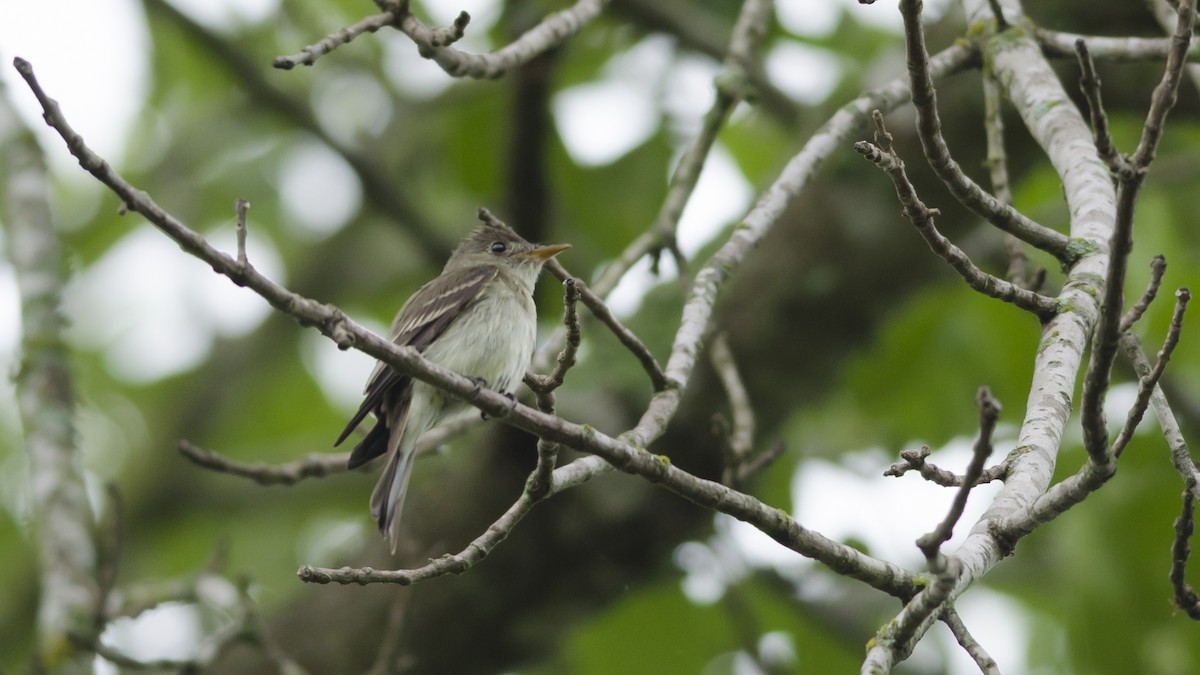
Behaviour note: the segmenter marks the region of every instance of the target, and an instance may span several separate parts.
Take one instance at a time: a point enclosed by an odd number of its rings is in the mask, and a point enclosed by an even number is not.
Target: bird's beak
[[[555,244],[551,245],[539,246],[529,251],[526,255],[537,260],[546,261],[560,253],[571,247],[569,244]]]

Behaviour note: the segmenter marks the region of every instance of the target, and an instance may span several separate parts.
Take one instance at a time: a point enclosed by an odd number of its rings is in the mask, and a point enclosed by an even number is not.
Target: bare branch
[[[1177,15],[1166,67],[1162,78],[1154,90],[1139,144],[1131,159],[1136,167],[1145,168],[1153,161],[1167,115],[1176,102],[1179,84],[1191,45],[1196,17],[1196,0],[1179,0],[1175,8]]]
[[[667,377],[662,367],[642,340],[622,323],[611,311],[602,298],[594,292],[581,280],[570,275],[557,260],[550,260],[546,265],[547,270],[556,277],[564,280],[572,278],[578,291],[580,299],[592,315],[608,328],[626,348],[632,353],[649,377],[655,392],[661,391],[668,386]]]
[[[182,439],[176,448],[184,458],[201,467],[218,472],[249,479],[261,485],[282,485],[289,486],[308,478],[318,478],[346,472],[346,463],[349,457],[349,452],[333,453],[313,453],[301,459],[274,465],[263,462],[246,463],[231,459],[211,450],[200,447]],[[415,451],[418,457],[431,453],[455,437],[480,424],[482,420],[478,417],[470,416],[452,420],[423,434]]]
[[[273,67],[285,70],[289,70],[298,65],[311,66],[321,57],[346,44],[365,33],[373,33],[384,27],[393,25],[395,18],[395,14],[388,12],[367,17],[351,25],[333,33],[316,43],[305,47],[298,53],[290,55],[276,57],[272,63]]]
[[[1141,297],[1125,314],[1121,320],[1119,330],[1124,335],[1142,316],[1156,296],[1166,269],[1165,257],[1160,254],[1151,261],[1151,276],[1146,289]]]
[[[1117,151],[1110,133],[1107,115],[1102,102],[1101,83],[1096,71],[1094,62],[1084,39],[1080,38],[1075,43],[1075,48],[1082,74],[1079,84],[1087,102],[1096,146],[1100,156],[1109,166],[1113,172],[1117,173],[1128,168],[1128,161]]]
[[[350,584],[386,583],[409,585],[451,574],[461,574],[481,561],[504,540],[513,529],[539,502],[564,490],[584,483],[596,476],[611,471],[613,467],[597,456],[578,459],[553,471],[551,480],[546,484],[546,492],[539,498],[535,498],[527,488],[512,506],[483,533],[458,554],[446,554],[421,567],[407,570],[376,570],[371,567],[330,569],[305,565],[298,570],[298,576],[303,582],[323,584],[331,583]]]
[[[225,473],[250,479],[261,485],[292,485],[307,478],[322,477],[346,471],[345,466],[349,453],[313,453],[302,459],[279,465],[271,465],[264,463],[244,463],[231,460],[213,451],[192,444],[185,440],[181,440],[177,447],[180,454],[198,466],[221,473]]]
[[[1114,63],[1157,61],[1166,59],[1172,48],[1171,40],[1162,38],[1121,37],[1081,35],[1033,27],[1032,31],[1046,56],[1057,58],[1076,58],[1075,43],[1081,39],[1086,41],[1091,55],[1096,60]],[[1189,58],[1194,60],[1200,56],[1200,47],[1193,45],[1188,54]]]
[[[1169,576],[1174,592],[1174,604],[1192,619],[1200,621],[1200,598],[1185,578],[1187,563],[1190,556],[1190,548],[1189,541],[1194,529],[1194,512],[1195,498],[1191,492],[1185,490],[1182,495],[1182,507],[1180,515],[1174,522],[1175,536],[1171,551],[1172,563]]]
[[[1093,335],[1091,359],[1085,377],[1080,408],[1085,447],[1091,463],[1096,464],[1100,474],[1111,473],[1113,459],[1109,449],[1103,402],[1108,389],[1111,367],[1117,351],[1122,319],[1124,286],[1128,260],[1133,244],[1132,234],[1135,206],[1148,166],[1153,160],[1167,114],[1176,101],[1178,87],[1190,42],[1195,18],[1195,0],[1181,0],[1178,7],[1178,22],[1163,77],[1155,89],[1138,148],[1130,159],[1130,166],[1117,174],[1119,188],[1114,229],[1109,243],[1110,257],[1097,323]]]
[[[1145,0],[1145,4],[1165,32],[1169,35],[1175,33],[1178,19],[1176,6],[1179,1],[1171,2],[1164,0]],[[1200,64],[1195,63],[1200,50],[1194,40],[1188,55],[1191,62],[1184,67],[1186,73],[1192,81],[1194,86],[1200,87]],[[1167,48],[1163,51],[1169,51],[1172,47],[1172,39],[1168,37],[1165,41]]]
[[[436,63],[451,76],[490,79],[501,77],[509,70],[524,64],[573,35],[598,16],[609,0],[578,0],[572,7],[548,16],[540,23],[509,44],[488,54],[473,54],[449,46],[446,32],[431,30],[408,11],[406,2],[400,3],[398,20],[399,28],[417,44],[420,54]],[[455,24],[465,26],[464,13]]]
[[[979,389],[976,400],[980,412],[979,421],[979,436],[973,448],[972,459],[963,475],[962,483],[945,518],[935,529],[918,539],[917,544],[929,562],[940,556],[940,547],[952,537],[954,527],[961,516],[972,488],[978,484],[986,462],[992,451],[991,437],[1001,411],[1000,403],[993,397],[989,389],[985,386]]]
[[[891,135],[886,131],[881,113],[877,109],[873,114],[877,129],[875,137],[877,145],[862,141],[855,143],[854,149],[885,172],[892,180],[905,215],[916,228],[933,251],[953,267],[972,289],[990,297],[1005,301],[1035,314],[1044,321],[1057,312],[1058,306],[1053,299],[1025,289],[987,273],[978,268],[963,251],[941,235],[934,223],[934,217],[940,211],[928,207],[921,201],[907,175],[902,161],[892,147]]]
[[[1001,109],[1001,88],[993,73],[986,72],[982,80],[983,84],[985,115],[985,130],[987,141],[987,156],[986,163],[989,169],[992,191],[998,200],[1006,204],[1013,205],[1013,200],[1008,173],[1007,153],[1005,149],[1003,116]],[[1009,265],[1006,275],[1007,280],[1020,287],[1033,290],[1028,271],[1028,256],[1020,239],[1011,234],[1004,233],[1004,244],[1009,260]],[[992,8],[997,17],[1001,16],[1001,10],[998,5]]]
[[[525,382],[535,393],[538,410],[551,415],[555,412],[555,397],[553,392],[563,384],[566,373],[576,362],[576,354],[581,342],[581,327],[576,307],[579,295],[576,279],[570,278],[564,280],[564,306],[563,321],[567,337],[566,343],[558,357],[554,371],[548,376],[527,373]],[[559,444],[539,438],[537,446],[538,461],[526,484],[526,490],[535,501],[545,498],[549,493],[560,448]]]
[[[948,604],[942,612],[941,619],[951,631],[959,645],[971,656],[984,675],[1000,675],[1000,671],[997,663],[975,639],[970,633],[954,606]]]
[[[911,470],[917,470],[923,479],[944,487],[960,487],[965,484],[964,477],[936,466],[926,461],[931,452],[930,446],[924,445],[917,449],[906,449],[901,451],[900,455],[903,461],[894,464],[883,472],[883,476],[899,477]],[[976,485],[999,480],[1004,480],[1008,472],[1008,465],[1006,461],[984,469],[976,481]]]
[[[251,204],[246,199],[237,199],[235,202],[235,210],[237,215],[236,234],[237,258],[238,264],[247,268],[250,264],[248,260],[246,247],[247,233],[247,214]]]
[[[1179,424],[1161,386],[1153,388],[1150,400],[1160,427],[1170,449],[1172,462],[1176,470],[1183,480],[1185,489],[1191,492],[1194,498],[1200,499],[1200,470],[1191,456],[1188,445],[1181,432]],[[1125,354],[1132,364],[1139,377],[1144,378],[1151,373],[1152,367],[1142,349],[1140,341],[1133,333],[1126,333],[1122,336],[1121,345]]]
[[[1176,291],[1176,302],[1171,322],[1163,346],[1158,354],[1157,361],[1151,371],[1141,377],[1135,402],[1129,411],[1125,425],[1113,443],[1111,451],[1115,457],[1120,457],[1149,406],[1150,399],[1180,338],[1183,316],[1191,294],[1187,288]]]
[[[730,484],[740,466],[748,460],[753,449],[756,423],[753,408],[747,391],[743,383],[725,333],[720,333],[713,339],[710,349],[710,360],[726,393],[732,416],[732,428],[726,436],[729,455],[726,459],[722,477],[722,483]]]
[[[905,25],[905,35],[913,102],[918,118],[917,130],[927,159],[930,165],[958,200],[965,206],[995,226],[1062,260],[1068,260],[1068,238],[1061,233],[1034,222],[986,192],[966,174],[952,157],[942,134],[936,96],[931,75],[921,16],[923,4],[921,0],[902,0],[900,6]]]

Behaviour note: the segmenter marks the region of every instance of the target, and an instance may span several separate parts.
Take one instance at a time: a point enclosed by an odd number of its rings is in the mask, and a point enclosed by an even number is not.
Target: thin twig
[[[954,527],[964,511],[970,492],[978,483],[986,462],[992,451],[992,433],[1001,413],[1001,406],[985,385],[977,393],[976,402],[979,409],[979,434],[973,449],[972,459],[964,473],[961,485],[946,516],[935,529],[919,538],[917,544],[929,562],[940,555],[940,547],[952,537]]]
[[[722,479],[727,485],[735,477],[741,465],[749,459],[754,446],[756,422],[752,404],[739,372],[725,333],[719,333],[714,338],[710,347],[710,360],[726,394],[729,403],[732,419],[732,428],[726,436],[729,455],[726,459]]]
[[[940,618],[950,630],[959,644],[971,657],[984,675],[1000,675],[999,666],[995,661],[971,634],[953,605],[948,605],[944,609]]]
[[[395,20],[395,15],[389,11],[381,14],[371,15],[353,24],[331,34],[314,44],[304,47],[300,52],[290,55],[276,57],[272,63],[273,67],[285,70],[289,70],[298,65],[311,66],[321,57],[346,44],[365,33],[373,33],[384,27],[392,25]]]
[[[313,453],[303,458],[279,464],[270,464],[263,462],[242,462],[228,458],[217,452],[197,446],[185,440],[181,440],[176,448],[182,456],[198,466],[218,472],[249,479],[261,485],[291,485],[308,478],[318,478],[345,472],[349,453]],[[431,453],[457,436],[479,425],[482,420],[477,416],[468,416],[449,421],[421,435],[415,452],[418,457]]]
[[[1200,598],[1185,578],[1187,563],[1190,556],[1190,540],[1194,527],[1194,511],[1195,499],[1191,492],[1185,490],[1182,495],[1182,507],[1179,517],[1174,521],[1175,536],[1171,550],[1172,563],[1169,576],[1174,592],[1174,604],[1194,620],[1200,620]]]
[[[1012,205],[1013,201],[1008,172],[1007,154],[1005,149],[1003,116],[1001,108],[1002,93],[1000,85],[993,73],[987,72],[983,78],[985,129],[987,144],[987,163],[993,193],[997,199],[1006,204]],[[1028,272],[1028,259],[1023,242],[1012,234],[1004,233],[1004,246],[1009,259],[1009,264],[1005,277],[1012,283],[1023,288],[1033,289]],[[992,9],[1000,17],[1000,9],[998,5]]]
[[[933,251],[953,267],[972,289],[991,297],[1008,302],[1033,313],[1044,321],[1057,312],[1058,306],[1055,300],[989,274],[978,268],[962,250],[947,239],[937,229],[933,219],[940,211],[928,207],[921,201],[907,175],[902,161],[893,149],[891,136],[886,130],[881,113],[877,109],[873,114],[877,129],[875,136],[877,145],[862,140],[854,144],[855,151],[884,171],[892,180],[905,215],[916,228]]]
[[[1166,269],[1165,257],[1161,254],[1156,256],[1151,263],[1151,275],[1146,289],[1138,300],[1123,316],[1118,330],[1123,334],[1129,330],[1142,316],[1156,296]]]
[[[184,440],[179,442],[177,450],[187,459],[197,465],[221,473],[225,473],[250,479],[261,485],[292,485],[306,478],[321,477],[346,471],[345,464],[348,458],[348,453],[325,454],[315,453],[302,459],[279,465],[271,465],[264,463],[244,463],[229,459],[216,452],[194,445]]]
[[[884,476],[899,477],[911,470],[917,470],[923,479],[944,487],[960,487],[965,484],[964,477],[925,461],[931,453],[929,446],[924,445],[920,448],[903,450],[899,453],[903,461],[893,464],[883,472]],[[975,485],[1006,479],[1008,471],[1008,465],[1007,460],[984,469],[976,480]]]
[[[246,247],[247,233],[247,214],[251,204],[246,199],[237,199],[235,202],[235,210],[237,215],[236,234],[237,258],[239,265],[247,268],[250,264],[248,260]]]
[[[1190,295],[1189,289],[1183,288],[1176,291],[1176,301],[1171,322],[1163,345],[1158,354],[1156,362],[1151,372],[1141,377],[1135,402],[1129,411],[1125,424],[1112,445],[1111,452],[1115,457],[1120,457],[1140,422],[1150,403],[1150,399],[1160,380],[1171,356],[1180,339],[1183,318]]]
[[[1183,480],[1185,489],[1191,492],[1196,499],[1200,499],[1200,469],[1192,458],[1188,444],[1181,431],[1179,423],[1161,387],[1153,388],[1150,400],[1161,430],[1170,450],[1172,464]],[[1151,371],[1152,367],[1141,346],[1140,340],[1131,332],[1122,335],[1121,345],[1126,356],[1132,364],[1139,377],[1147,377]]]
[[[930,165],[954,195],[962,204],[1000,229],[1020,238],[1024,241],[1065,261],[1069,258],[1066,235],[1036,223],[985,191],[966,174],[952,157],[942,134],[936,95],[930,71],[921,14],[923,5],[922,0],[901,0],[900,7],[905,26],[905,34],[909,73],[911,78],[912,100],[918,119],[917,130],[927,159]]]
[[[1132,235],[1135,205],[1149,165],[1153,160],[1167,114],[1176,101],[1178,87],[1192,35],[1195,13],[1195,0],[1180,0],[1178,8],[1178,19],[1172,46],[1162,78],[1154,91],[1138,147],[1131,157],[1129,167],[1118,172],[1118,188],[1114,229],[1109,243],[1110,257],[1097,322],[1093,334],[1091,359],[1085,376],[1080,406],[1085,449],[1090,460],[1101,474],[1115,470],[1109,448],[1103,404],[1109,385],[1111,369],[1121,334],[1124,286],[1128,260],[1133,244]]]
[[[1032,32],[1043,52],[1047,57],[1076,59],[1075,43],[1081,39],[1086,40],[1090,53],[1095,60],[1113,63],[1126,63],[1165,60],[1173,48],[1171,40],[1166,38],[1120,37],[1075,34],[1033,27]],[[1200,57],[1200,46],[1193,45],[1188,53],[1189,59],[1194,60]]]
[[[556,365],[550,376],[543,376],[527,372],[525,382],[535,394],[538,409],[544,413],[554,414],[556,407],[554,391],[563,384],[567,371],[576,364],[577,351],[581,343],[581,327],[577,310],[579,295],[576,279],[570,278],[564,280],[564,301],[563,322],[567,336],[566,342],[556,361]],[[538,461],[526,484],[526,490],[536,501],[549,495],[560,448],[559,444],[540,437],[537,444]]]
[[[504,540],[517,524],[540,502],[566,489],[583,483],[598,475],[611,471],[613,467],[597,457],[583,457],[554,470],[552,480],[546,482],[548,491],[540,498],[534,498],[528,490],[522,493],[513,505],[484,532],[459,553],[443,555],[418,568],[403,570],[376,570],[371,567],[330,569],[305,565],[298,570],[298,576],[303,582],[323,584],[332,583],[347,584],[388,583],[408,585],[451,574],[461,574],[481,561]]]
[[[1145,0],[1145,4],[1164,31],[1169,35],[1174,33],[1177,23],[1177,8],[1178,0],[1173,2],[1166,0]],[[1194,63],[1197,56],[1197,46],[1194,42],[1189,52],[1189,57],[1192,62],[1185,66],[1185,71],[1196,87],[1200,87],[1200,64]],[[1167,38],[1168,46],[1171,38]]]
[[[1075,49],[1082,72],[1079,85],[1087,103],[1095,144],[1100,156],[1115,174],[1128,169],[1128,161],[1117,151],[1110,132],[1107,114],[1102,102],[1101,83],[1096,71],[1095,64],[1084,38],[1075,41]]]
[[[863,666],[863,672],[875,672],[871,669],[887,670],[886,664],[879,663],[877,659],[891,659],[906,658],[917,640],[935,616],[943,617],[963,571],[963,561],[957,557],[943,555],[940,546],[950,539],[955,525],[961,516],[971,489],[977,484],[987,458],[992,450],[991,438],[1002,407],[985,385],[977,391],[976,402],[979,408],[979,436],[974,446],[972,458],[964,474],[962,483],[945,518],[933,530],[917,540],[917,545],[925,557],[932,576],[927,587],[910,600],[897,618],[885,625],[875,637],[877,645],[886,645],[885,649],[870,649]]]
[[[632,353],[648,376],[655,392],[659,392],[669,386],[665,371],[643,341],[617,318],[601,297],[590,289],[582,280],[571,276],[557,260],[551,260],[545,267],[553,275],[563,280],[574,278],[580,299],[592,315],[611,331],[626,349]]]
[[[598,16],[610,0],[578,0],[572,7],[550,15],[510,44],[488,54],[474,54],[448,46],[445,33],[427,27],[408,11],[406,2],[399,8],[398,27],[416,43],[420,54],[438,64],[445,72],[454,77],[468,77],[478,79],[493,79],[503,76],[508,70],[524,64],[573,35]]]
[[[1147,114],[1139,144],[1131,159],[1136,167],[1144,168],[1149,166],[1153,159],[1163,132],[1164,123],[1169,112],[1176,103],[1179,84],[1192,42],[1196,15],[1196,0],[1179,0],[1176,7],[1176,23],[1171,40],[1171,46],[1162,78],[1152,94],[1150,108]]]

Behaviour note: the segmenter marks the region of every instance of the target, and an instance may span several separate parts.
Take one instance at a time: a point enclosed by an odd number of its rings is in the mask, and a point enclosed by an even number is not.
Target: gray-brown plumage
[[[569,246],[565,245],[539,246],[529,243],[507,227],[487,219],[456,248],[440,275],[417,290],[400,310],[392,326],[392,340],[400,346],[413,346],[432,362],[466,376],[480,379],[488,388],[510,392],[522,379],[532,354],[536,333],[536,315],[531,293],[544,263]],[[370,412],[378,421],[352,451],[347,467],[352,469],[380,455],[387,455],[387,462],[370,501],[371,511],[394,554],[398,540],[400,517],[417,441],[422,434],[469,407],[432,386],[413,379],[380,362],[367,382],[364,401],[334,445],[340,445]]]

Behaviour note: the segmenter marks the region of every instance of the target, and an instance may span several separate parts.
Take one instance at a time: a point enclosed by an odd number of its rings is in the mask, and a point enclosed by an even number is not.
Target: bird
[[[526,372],[535,344],[537,320],[532,293],[544,264],[571,246],[567,244],[537,245],[529,242],[481,208],[480,215],[482,222],[454,249],[441,273],[416,291],[402,306],[391,326],[391,339],[396,345],[413,347],[431,362],[475,380],[479,384],[510,395]],[[379,361],[364,387],[364,400],[333,446],[340,446],[370,413],[377,421],[350,453],[346,468],[354,469],[377,457],[386,455],[386,463],[370,500],[370,510],[393,555],[396,551],[400,530],[399,524],[418,440],[421,435],[470,409],[468,405],[433,386],[415,379]]]

